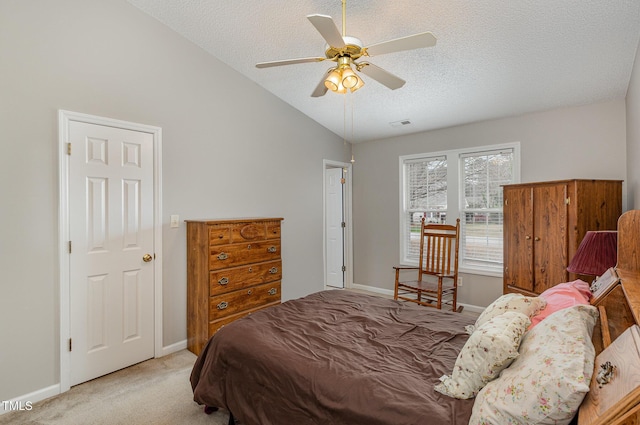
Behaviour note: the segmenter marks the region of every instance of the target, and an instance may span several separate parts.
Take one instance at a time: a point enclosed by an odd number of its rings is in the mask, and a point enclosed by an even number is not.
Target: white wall
[[[636,53],[634,66],[629,85],[626,98],[626,119],[627,141],[627,176],[628,182],[627,187],[628,203],[629,209],[640,209],[640,103],[640,49]]]
[[[392,290],[394,280],[392,266],[399,262],[399,156],[404,155],[520,141],[521,145],[521,182],[527,182],[579,178],[610,179],[626,180],[625,143],[625,101],[621,99],[597,104],[556,110],[478,123],[354,145],[355,164],[353,172],[354,212],[354,283]],[[464,285],[459,292],[460,302],[485,307],[502,293],[502,278],[473,275],[464,275]]]
[[[2,197],[0,241],[0,400],[12,399],[59,383],[58,274],[58,204],[57,109],[62,109],[158,126],[163,129],[163,275],[164,347],[186,339],[186,266],[185,227],[169,228],[169,215],[178,213],[181,219],[251,216],[283,216],[283,299],[295,298],[323,288],[322,245],[322,160],[348,161],[350,152],[341,139],[122,0],[69,0],[41,1],[0,1],[0,193]]]

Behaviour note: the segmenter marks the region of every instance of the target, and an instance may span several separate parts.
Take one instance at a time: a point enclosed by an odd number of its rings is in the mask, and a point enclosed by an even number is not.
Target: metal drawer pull
[[[276,295],[277,293],[277,289],[275,288],[271,288],[270,290],[269,288],[268,294],[271,295]]]
[[[222,252],[216,257],[220,260],[224,260],[228,259],[228,255],[226,253]]]
[[[278,249],[274,246],[272,246],[267,249],[267,251],[270,253],[275,253],[277,250]]]
[[[227,308],[228,306],[228,304],[225,300],[217,305],[217,309],[219,310],[223,310]]]
[[[229,279],[225,277],[224,277],[220,279],[219,279],[218,283],[221,285],[227,285],[229,281]]]
[[[616,366],[610,363],[610,361],[606,361],[604,364],[600,365],[600,369],[597,374],[596,378],[596,382],[598,383],[600,388],[610,382],[613,378],[616,370]]]
[[[276,274],[278,272],[278,268],[276,267],[271,267],[273,268],[269,269],[269,273],[272,274]]]

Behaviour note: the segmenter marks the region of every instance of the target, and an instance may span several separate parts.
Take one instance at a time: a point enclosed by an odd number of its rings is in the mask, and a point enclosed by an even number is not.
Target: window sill
[[[459,269],[459,273],[469,274],[476,275],[492,277],[503,279],[503,274],[501,271],[487,270],[480,269],[474,268],[470,268],[460,267]]]

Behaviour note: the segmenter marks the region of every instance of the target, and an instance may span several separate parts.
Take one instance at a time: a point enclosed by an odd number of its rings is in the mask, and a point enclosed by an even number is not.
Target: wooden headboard
[[[640,327],[640,285],[640,210],[633,210],[625,213],[618,219],[618,258],[615,270],[620,280],[592,302],[600,311],[600,319],[594,330],[593,341],[596,352],[595,369],[589,392],[580,408],[578,425],[635,425],[640,423]],[[614,367],[611,380],[604,385],[595,378],[608,360]]]

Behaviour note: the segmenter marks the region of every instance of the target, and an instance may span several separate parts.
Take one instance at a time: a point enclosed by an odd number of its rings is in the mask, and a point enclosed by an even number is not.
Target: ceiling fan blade
[[[328,90],[324,83],[326,79],[326,73],[322,78],[317,86],[314,90],[311,95],[311,97],[320,97],[325,95]]]
[[[319,62],[323,61],[327,58],[317,57],[310,57],[308,58],[302,58],[283,60],[274,61],[257,63],[256,66],[258,68],[264,68],[302,63]]]
[[[339,30],[332,18],[326,15],[315,14],[306,16],[308,19],[331,47],[340,48],[345,46],[345,43]]]
[[[406,81],[396,76],[381,68],[367,62],[364,62],[357,65],[359,71],[379,82],[392,90],[398,89],[404,85]]]
[[[372,56],[408,50],[420,48],[431,47],[436,44],[436,39],[431,32],[426,32],[422,33],[416,34],[379,43],[366,47],[367,55]]]

